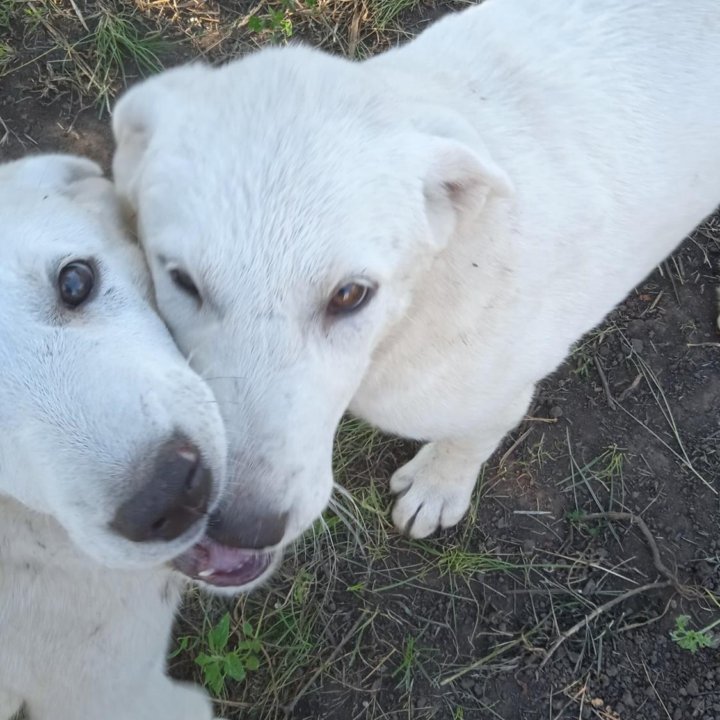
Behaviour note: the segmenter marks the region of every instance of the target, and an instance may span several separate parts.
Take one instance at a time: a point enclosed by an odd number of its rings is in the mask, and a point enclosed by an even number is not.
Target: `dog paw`
[[[440,528],[447,528],[456,525],[468,511],[477,473],[476,467],[459,469],[457,462],[448,463],[443,453],[438,453],[433,443],[422,448],[415,458],[394,473],[391,479],[391,491],[398,496],[392,512],[393,522],[399,531],[414,538],[425,538]]]

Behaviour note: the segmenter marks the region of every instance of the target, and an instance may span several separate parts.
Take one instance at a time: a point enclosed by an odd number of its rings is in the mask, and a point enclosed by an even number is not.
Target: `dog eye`
[[[175,285],[185,293],[198,300],[200,300],[200,292],[190,276],[184,271],[178,268],[172,268],[169,272],[171,278]]]
[[[95,280],[95,274],[91,265],[83,261],[73,261],[62,267],[58,275],[58,287],[61,300],[70,308],[76,308],[86,301],[92,292]]]
[[[330,300],[327,307],[328,313],[333,315],[348,314],[362,308],[372,296],[373,292],[373,288],[365,284],[358,282],[348,282],[337,288]]]

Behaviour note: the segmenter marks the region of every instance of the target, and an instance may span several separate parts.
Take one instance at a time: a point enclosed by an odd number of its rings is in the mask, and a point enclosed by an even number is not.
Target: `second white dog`
[[[0,720],[8,720],[23,706],[27,720],[211,720],[213,707],[201,689],[172,681],[165,675],[165,657],[183,580],[169,565],[194,556],[205,543],[206,519],[224,486],[225,436],[212,394],[180,355],[150,303],[150,283],[140,249],[125,236],[113,187],[90,160],[65,156],[40,156],[0,165],[0,427]]]
[[[458,522],[466,511],[480,466],[526,412],[537,382],[559,365],[573,342],[595,325],[720,202],[720,10],[715,0],[680,3],[675,0],[492,0],[441,21],[406,46],[360,64],[299,47],[268,50],[217,69],[196,65],[168,72],[131,90],[118,104],[113,123],[118,146],[113,167],[120,190],[137,211],[140,233],[154,277],[159,308],[194,367],[211,379],[229,434],[231,495],[222,514],[253,526],[271,525],[264,544],[289,542],[319,515],[331,492],[331,447],[337,422],[347,408],[387,431],[430,442],[392,477],[397,527],[417,537]]]

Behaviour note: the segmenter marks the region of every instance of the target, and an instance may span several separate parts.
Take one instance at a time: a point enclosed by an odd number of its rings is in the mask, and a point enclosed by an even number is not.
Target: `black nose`
[[[181,536],[206,515],[212,490],[212,473],[203,464],[199,450],[185,438],[175,436],[172,440],[163,445],[152,460],[152,468],[143,488],[120,506],[111,524],[111,528],[120,535],[134,542],[171,541]]]
[[[288,513],[276,514],[258,514],[248,517],[241,514],[229,514],[225,512],[221,514],[216,512],[211,515],[208,531],[208,536],[220,544],[243,549],[255,549],[260,550],[275,546],[282,541],[287,525]]]

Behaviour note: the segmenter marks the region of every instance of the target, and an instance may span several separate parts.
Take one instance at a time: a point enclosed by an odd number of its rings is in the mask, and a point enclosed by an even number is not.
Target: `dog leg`
[[[157,682],[152,694],[152,699],[143,710],[144,714],[140,717],[150,720],[157,720],[161,718],[169,720],[214,720],[211,701],[205,692],[197,686],[191,683],[175,681],[163,676],[163,682]]]
[[[153,700],[148,705],[146,715],[141,716],[150,720],[157,720],[161,718],[169,720],[222,720],[215,717],[212,710],[212,704],[208,696],[201,688],[194,684],[171,680],[163,675],[163,683],[157,682],[157,691],[153,691],[152,696]]]
[[[22,700],[0,688],[0,720],[12,720],[20,711],[22,704]]]
[[[28,720],[87,720],[99,718],[106,720],[222,720],[214,716],[211,701],[205,692],[196,685],[172,680],[159,672],[140,688],[134,683],[127,685],[121,694],[117,677],[112,687],[93,685],[91,693],[86,687],[75,695],[61,695],[57,692],[51,692],[28,702]],[[107,678],[111,683],[113,678]]]
[[[439,527],[446,528],[457,524],[467,512],[475,484],[482,465],[496,448],[504,436],[522,420],[532,398],[535,387],[531,387],[506,407],[501,417],[496,417],[491,427],[485,426],[462,438],[432,442],[424,446],[411,461],[396,471],[391,479],[391,491],[398,496],[392,514],[393,522],[399,531],[414,538],[422,538],[431,534]]]

